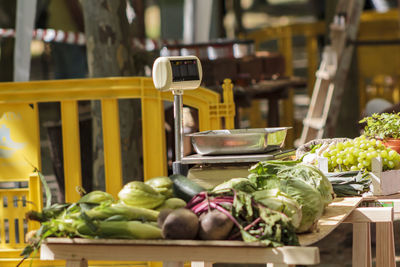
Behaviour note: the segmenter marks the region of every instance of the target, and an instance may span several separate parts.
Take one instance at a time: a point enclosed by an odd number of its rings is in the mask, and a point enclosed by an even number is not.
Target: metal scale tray
[[[192,144],[197,154],[183,157],[181,161],[182,164],[227,163],[249,163],[267,160],[280,159],[294,155],[295,149],[287,150],[282,150],[287,132],[291,127],[275,127],[273,128],[260,128],[244,129],[222,130],[214,130],[195,133],[186,135],[191,137]]]
[[[238,154],[232,155],[206,155],[196,154],[188,156],[182,158],[182,164],[215,164],[238,163],[249,163],[268,160],[273,160],[286,158],[295,155],[295,149],[289,149],[285,150],[281,150],[271,151],[267,153],[261,154],[252,154],[236,155]]]

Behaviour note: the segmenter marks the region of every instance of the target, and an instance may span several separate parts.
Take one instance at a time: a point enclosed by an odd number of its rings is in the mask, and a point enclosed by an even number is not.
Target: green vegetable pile
[[[379,157],[382,159],[383,170],[388,170],[400,168],[400,155],[394,150],[384,145],[382,141],[372,138],[367,138],[364,134],[354,139],[348,139],[344,141],[337,141],[329,143],[329,138],[323,143],[324,139],[320,139],[321,143],[310,146],[310,150],[301,155],[302,161],[311,164],[318,164],[318,157],[324,157],[328,159],[328,172],[335,172],[358,171],[371,171],[372,167],[372,159]]]
[[[173,183],[169,177],[156,177],[144,182],[134,181],[126,184],[118,194],[119,199],[115,200],[111,194],[101,191],[94,191],[84,195],[76,203],[56,204],[51,205],[51,195],[49,190],[46,190],[47,201],[46,206],[41,212],[33,211],[29,211],[26,216],[30,220],[35,220],[41,222],[41,227],[33,236],[30,240],[30,244],[25,248],[21,255],[26,259],[39,248],[43,240],[49,236],[62,237],[105,238],[134,239],[162,239],[161,228],[157,224],[157,220],[161,209],[177,209],[185,206],[186,202],[182,199],[173,197],[172,189]],[[43,177],[40,173],[45,189],[48,188]]]
[[[259,242],[269,246],[276,247],[286,245],[299,245],[296,233],[290,216],[301,214],[301,210],[291,210],[286,206],[285,199],[280,202],[275,197],[278,192],[272,192],[263,196],[263,191],[254,191],[253,193],[232,189],[227,189],[201,193],[196,196],[189,202],[187,207],[193,211],[200,219],[200,239],[209,240],[219,240],[224,239],[231,240],[240,239],[246,242]],[[292,205],[294,202],[294,209],[301,209],[293,200],[289,200]],[[222,228],[217,232],[212,230],[217,227]],[[222,215],[225,219],[217,219]],[[276,199],[278,203],[274,203],[274,199]],[[260,195],[253,195],[260,192]],[[288,200],[287,196],[283,196]],[[220,232],[224,232],[223,236]],[[289,216],[285,213],[288,212]]]
[[[359,123],[365,123],[364,134],[368,137],[384,139],[389,138],[396,138],[396,139],[400,138],[400,113],[383,113],[379,114],[375,113],[370,116],[366,117],[359,121]]]
[[[316,167],[294,161],[264,161],[252,166],[250,170],[249,180],[256,185],[258,190],[271,189],[278,189],[296,201],[300,205],[302,213],[301,221],[298,227],[296,227],[296,232],[301,233],[313,230],[318,220],[321,216],[325,207],[333,200],[334,194],[332,185],[322,172]]]
[[[366,192],[370,190],[371,179],[369,173],[365,173],[361,171],[356,172],[352,172],[332,173],[326,175],[328,179],[331,183],[336,196],[340,197],[353,196],[359,196]]]
[[[29,211],[26,218],[41,222],[41,226],[21,255],[26,258],[39,248],[43,240],[49,236],[62,237],[145,239],[191,239],[214,240],[242,240],[246,242],[260,242],[269,246],[298,245],[297,233],[311,231],[325,208],[333,200],[333,192],[331,183],[317,168],[294,161],[267,161],[258,163],[250,168],[250,175],[245,178],[235,178],[221,184],[210,190],[206,190],[182,175],[172,175],[168,177],[156,177],[145,182],[134,181],[127,184],[119,192],[117,201],[111,194],[100,191],[94,191],[84,195],[76,203],[58,204],[51,205],[51,196],[43,177],[47,198],[47,205],[41,212]]]
[[[230,240],[238,238],[248,242],[257,241],[271,246],[298,245],[297,233],[313,231],[326,206],[333,201],[334,194],[332,185],[322,172],[314,166],[307,165],[297,161],[267,161],[258,163],[250,168],[250,175],[246,178],[234,178],[214,187],[210,192],[202,192],[191,199],[187,206],[201,219],[217,211],[225,215],[226,219],[218,219],[222,215],[215,213],[212,217],[225,225],[229,225],[229,221],[233,222],[233,227],[221,238]],[[210,233],[203,239],[218,239],[214,234]],[[203,226],[203,232],[211,232],[209,227]],[[200,233],[202,228],[200,224]]]

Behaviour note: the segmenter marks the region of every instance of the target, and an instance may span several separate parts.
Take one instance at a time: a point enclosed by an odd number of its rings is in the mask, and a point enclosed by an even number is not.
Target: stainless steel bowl
[[[263,153],[282,148],[286,137],[287,131],[291,127],[278,127],[274,128],[261,128],[245,129],[223,130],[214,130],[195,133],[186,135],[191,137],[192,144],[196,152],[201,155],[224,154],[240,154]]]

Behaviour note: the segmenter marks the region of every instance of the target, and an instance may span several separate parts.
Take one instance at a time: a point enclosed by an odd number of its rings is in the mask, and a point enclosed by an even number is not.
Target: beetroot
[[[166,217],[162,226],[162,232],[163,238],[168,239],[187,239],[191,240],[196,238],[199,226],[199,221],[197,215],[190,210],[185,208],[182,208],[171,211]]]
[[[222,240],[226,239],[231,231],[234,224],[232,220],[228,216],[221,212],[215,209],[205,214],[200,219],[199,237],[203,240]]]

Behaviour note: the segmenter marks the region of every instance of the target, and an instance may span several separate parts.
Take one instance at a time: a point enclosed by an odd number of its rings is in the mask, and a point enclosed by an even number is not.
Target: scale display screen
[[[170,62],[172,70],[172,74],[173,82],[193,81],[198,80],[199,80],[199,73],[196,59],[187,59],[185,60],[170,60]]]
[[[192,90],[200,87],[202,76],[202,69],[200,60],[195,56],[173,56],[171,57],[160,57],[156,59],[153,65],[152,75],[155,88],[161,91],[176,90]]]

